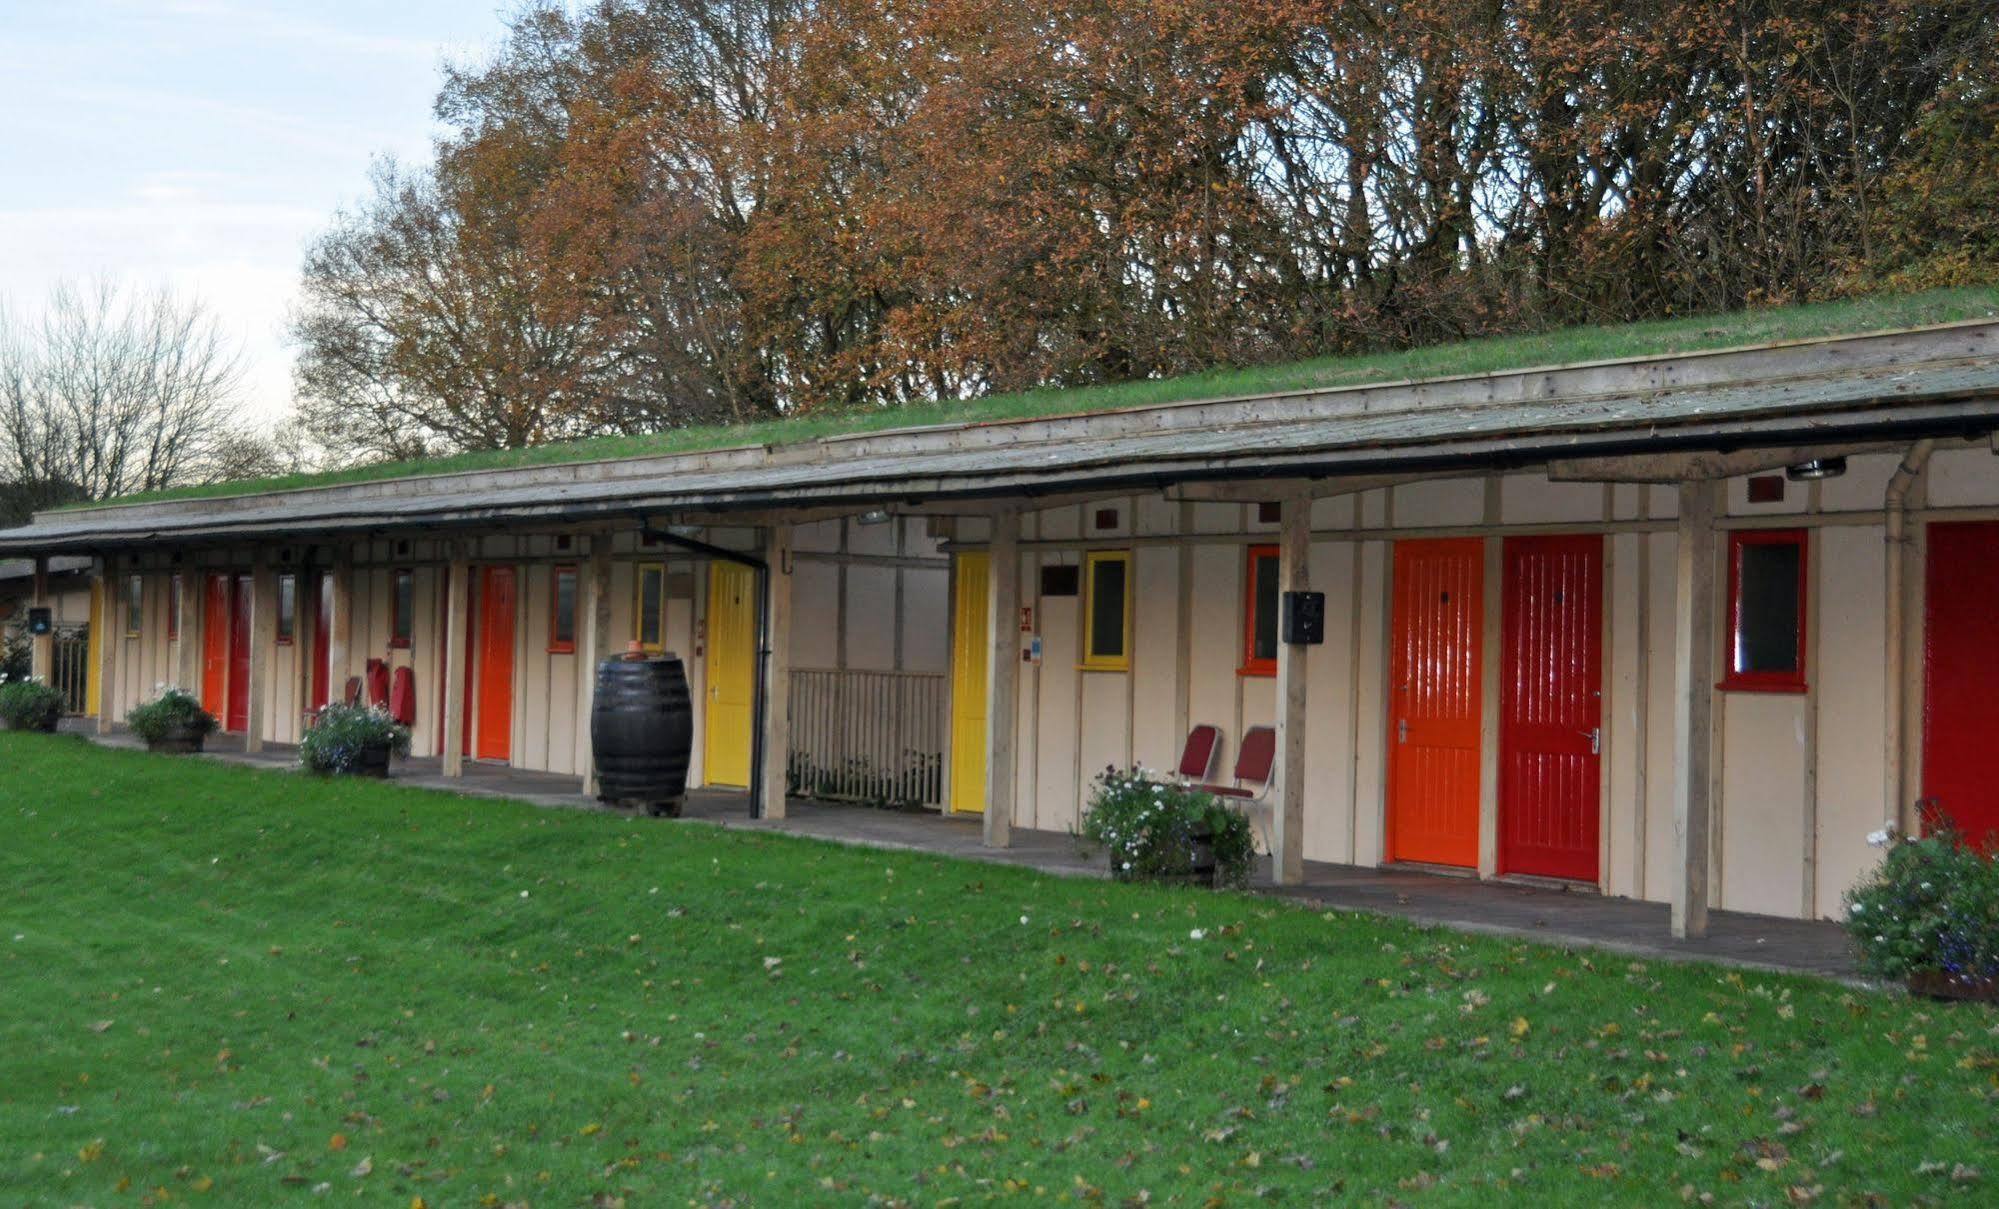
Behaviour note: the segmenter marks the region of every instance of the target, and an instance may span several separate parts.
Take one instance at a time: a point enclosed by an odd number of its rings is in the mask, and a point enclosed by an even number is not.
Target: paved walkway
[[[1360,910],[1478,933],[1529,938],[1546,944],[1591,946],[1652,958],[1706,961],[1855,980],[1858,972],[1851,947],[1838,924],[1720,911],[1710,912],[1709,936],[1696,942],[1671,939],[1668,906],[1596,894],[1415,871],[1306,862],[1304,884],[1280,888],[1271,884],[1266,860],[1252,876],[1252,889],[1329,909]],[[859,846],[920,851],[980,861],[1024,866],[1063,876],[1107,876],[1103,858],[1085,858],[1069,834],[1015,828],[1012,848],[997,850],[982,847],[979,819],[926,813],[904,813],[793,798],[784,820],[750,819],[745,794],[725,791],[695,791],[686,803],[685,820],[733,828],[773,830]],[[479,796],[506,797],[550,808],[605,809],[581,794],[579,778],[467,762],[462,780],[443,778],[439,759],[398,760],[394,773],[397,784]],[[240,736],[212,736],[209,755],[230,762],[279,769],[296,767],[296,747],[270,744],[256,756],[242,753]],[[138,741],[123,731],[92,739],[115,747],[139,747]]]

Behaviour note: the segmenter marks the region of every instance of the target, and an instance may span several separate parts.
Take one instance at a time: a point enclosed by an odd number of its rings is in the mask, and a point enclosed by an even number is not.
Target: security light
[[[873,508],[859,514],[857,518],[858,522],[864,525],[876,525],[886,523],[892,519],[892,515],[888,510],[881,508]]]
[[[1786,477],[1793,481],[1807,482],[1835,478],[1843,475],[1847,468],[1847,459],[1841,455],[1810,460],[1789,466],[1786,470]]]

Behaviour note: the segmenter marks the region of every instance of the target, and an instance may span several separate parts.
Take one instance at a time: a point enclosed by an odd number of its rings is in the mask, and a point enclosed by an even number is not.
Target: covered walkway
[[[1668,935],[1668,905],[1552,888],[1393,868],[1374,869],[1307,861],[1299,885],[1275,886],[1266,857],[1253,874],[1252,890],[1334,910],[1355,910],[1482,934],[1523,938],[1546,944],[1590,946],[1648,959],[1694,960],[1851,980],[1858,977],[1853,951],[1838,924],[1714,910],[1705,938],[1676,940]],[[1010,848],[986,847],[978,817],[895,811],[793,798],[783,819],[750,819],[744,793],[710,790],[691,793],[683,820],[732,828],[776,831],[839,843],[1022,866],[1064,876],[1107,876],[1101,854],[1085,854],[1067,833],[1015,828]],[[446,778],[437,758],[398,760],[393,777],[397,785],[468,795],[509,798],[551,808],[606,809],[580,792],[580,779],[467,761],[462,778]],[[243,754],[240,736],[217,735],[208,743],[212,758],[280,771],[297,767],[296,747],[267,744],[259,754]],[[100,737],[86,718],[65,727],[107,746],[133,748],[141,745],[122,729]]]

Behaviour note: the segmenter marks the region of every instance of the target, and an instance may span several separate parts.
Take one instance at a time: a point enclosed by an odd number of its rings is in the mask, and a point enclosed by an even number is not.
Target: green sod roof
[[[762,444],[779,445],[859,432],[954,423],[997,421],[1475,374],[1822,338],[1999,317],[1999,286],[1976,286],[1626,324],[1574,327],[1386,352],[1328,357],[1278,365],[1225,369],[1178,377],[1067,389],[1046,389],[976,398],[803,415],[739,425],[706,425],[641,436],[616,436],[506,450],[477,451],[414,461],[368,463],[326,472],[184,487],[120,498],[113,503],[232,496],[287,489],[565,462],[594,461]]]

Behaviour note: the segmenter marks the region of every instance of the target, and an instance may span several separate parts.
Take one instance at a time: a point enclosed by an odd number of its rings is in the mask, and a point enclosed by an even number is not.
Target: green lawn
[[[1126,886],[668,822],[562,811],[95,749],[75,739],[0,735],[0,1203],[314,1203],[313,1191],[395,1205],[908,1202],[1059,1197],[1188,1204],[1364,1202],[1485,1203],[1498,1191],[1546,1202],[1666,1203],[1706,1193],[1721,1203],[1991,1201],[1999,1187],[1999,1012],[1919,1003],[1802,978],[1647,963],[1308,911],[1247,897]]]
[[[1977,285],[1629,324],[1577,327],[1398,350],[1064,390],[1052,389],[857,411],[827,412],[737,426],[698,426],[652,435],[604,438],[510,450],[472,452],[411,463],[371,463],[323,473],[187,487],[128,497],[117,502],[237,495],[262,491],[452,472],[673,453],[756,443],[792,443],[845,433],[955,422],[1010,419],[1474,373],[1833,336],[1999,316],[1999,287]]]

